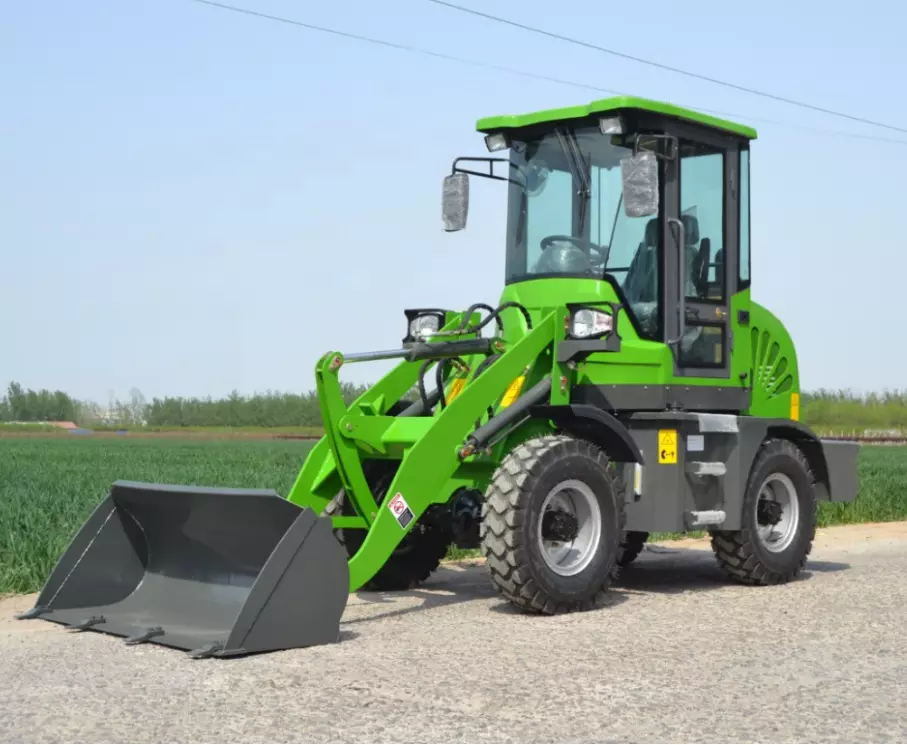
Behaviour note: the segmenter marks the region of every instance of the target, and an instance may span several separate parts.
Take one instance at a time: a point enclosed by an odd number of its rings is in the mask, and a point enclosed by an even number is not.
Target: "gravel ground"
[[[650,548],[622,577],[608,608],[550,619],[516,614],[493,593],[482,566],[448,565],[420,590],[402,593],[362,593],[352,597],[341,626],[341,644],[232,659],[192,661],[180,652],[152,645],[126,647],[119,639],[94,632],[74,633],[43,621],[14,621],[11,614],[31,606],[32,595],[0,600],[0,741],[74,742],[265,741],[522,741],[755,741],[904,742],[907,736],[907,522],[821,530],[804,578],[784,587],[748,588],[726,583],[703,541],[682,541]]]

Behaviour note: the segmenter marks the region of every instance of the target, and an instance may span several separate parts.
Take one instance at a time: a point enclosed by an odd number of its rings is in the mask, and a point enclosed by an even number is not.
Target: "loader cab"
[[[484,119],[477,124],[491,150],[509,149],[505,175],[500,168],[497,176],[508,182],[505,281],[510,284],[554,278],[591,279],[612,286],[641,339],[666,343],[676,348],[675,376],[730,378],[731,312],[746,311],[731,301],[749,286],[749,141],[757,135],[749,128],[662,103],[621,96],[570,109]],[[641,214],[629,204],[622,180],[629,162],[643,152],[652,154],[657,165],[657,204],[650,214]]]

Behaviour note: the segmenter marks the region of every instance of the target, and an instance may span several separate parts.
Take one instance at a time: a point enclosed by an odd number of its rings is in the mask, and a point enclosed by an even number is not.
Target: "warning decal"
[[[414,515],[403,497],[402,493],[398,492],[388,503],[388,507],[402,528],[406,528],[412,522]]]
[[[658,430],[658,460],[659,464],[677,464],[677,459],[678,435],[677,430],[670,429]]]

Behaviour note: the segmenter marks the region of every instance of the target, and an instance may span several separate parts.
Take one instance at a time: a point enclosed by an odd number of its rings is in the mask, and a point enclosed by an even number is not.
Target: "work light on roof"
[[[508,148],[510,145],[508,138],[504,133],[493,133],[485,136],[485,140],[486,146],[489,152],[494,152],[503,150]]]
[[[624,134],[624,129],[622,119],[618,115],[613,117],[604,117],[599,119],[599,126],[602,134]]]

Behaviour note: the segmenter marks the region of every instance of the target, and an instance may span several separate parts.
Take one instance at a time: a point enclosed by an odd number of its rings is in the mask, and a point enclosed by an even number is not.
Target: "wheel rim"
[[[537,538],[541,554],[547,566],[554,572],[562,576],[572,576],[584,570],[589,564],[596,553],[601,540],[602,526],[600,506],[594,493],[588,485],[578,480],[566,480],[555,486],[546,497],[543,503],[538,523]],[[542,534],[545,514],[551,510],[562,511],[576,519],[576,535],[570,540],[555,540]]]
[[[762,546],[774,553],[783,551],[790,546],[796,536],[799,524],[799,501],[797,491],[792,481],[787,475],[780,473],[773,473],[766,478],[760,487],[756,507],[756,517],[757,535]]]

